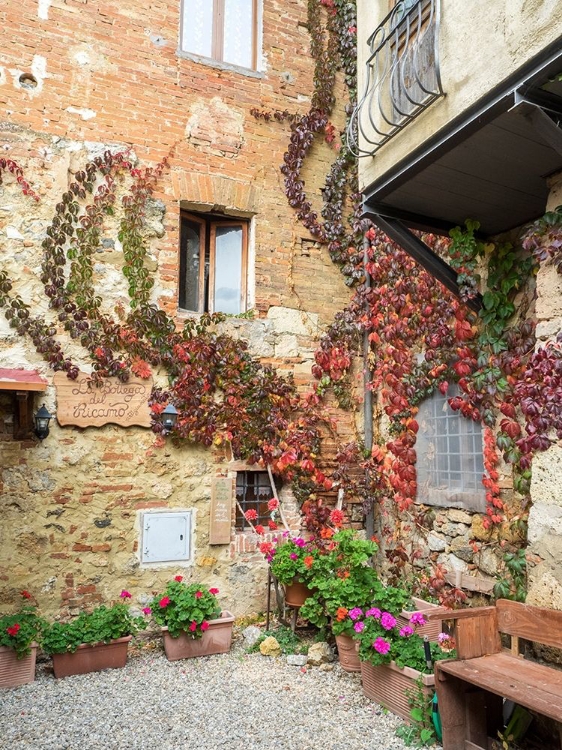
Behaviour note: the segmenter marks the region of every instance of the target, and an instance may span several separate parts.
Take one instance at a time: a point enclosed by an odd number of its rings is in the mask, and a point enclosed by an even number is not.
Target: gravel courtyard
[[[52,674],[49,661],[39,666],[36,682],[16,689],[0,691],[0,747],[12,750],[113,750],[117,749],[154,750],[214,750],[220,748],[252,750],[402,750],[407,746],[393,734],[400,720],[363,696],[359,675],[345,673],[336,661],[332,671],[288,666],[284,657],[274,659],[257,654],[246,654],[238,640],[229,654],[171,662],[157,649],[130,655],[126,668],[56,680]]]

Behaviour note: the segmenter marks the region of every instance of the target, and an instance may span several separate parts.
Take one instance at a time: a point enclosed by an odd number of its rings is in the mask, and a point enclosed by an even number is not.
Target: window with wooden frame
[[[229,314],[238,314],[246,311],[247,293],[248,221],[223,216],[181,213],[180,242],[179,308],[188,311],[199,312],[221,312]]]
[[[259,0],[182,0],[182,19],[180,43],[180,50],[214,60],[257,71],[258,63],[258,32]]]
[[[438,391],[420,404],[417,419],[419,426],[416,444],[417,467],[418,502],[444,507],[459,508],[481,512],[485,511],[485,490],[482,483],[484,473],[482,427],[480,423],[464,417],[458,412],[453,411],[448,403],[448,397],[458,394],[458,387],[450,387],[448,396],[444,396]]]

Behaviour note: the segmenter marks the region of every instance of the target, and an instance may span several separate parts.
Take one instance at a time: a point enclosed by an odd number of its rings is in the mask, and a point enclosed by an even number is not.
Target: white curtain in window
[[[212,0],[183,0],[182,19],[182,27],[181,46],[182,50],[210,58],[212,57],[213,6]]]
[[[253,0],[225,0],[224,43],[224,51],[223,58],[226,62],[248,68],[253,68],[253,37],[255,22],[253,15]]]

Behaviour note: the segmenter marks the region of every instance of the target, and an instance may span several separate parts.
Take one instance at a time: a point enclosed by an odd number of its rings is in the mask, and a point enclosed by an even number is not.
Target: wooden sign
[[[213,545],[226,544],[230,543],[232,522],[233,479],[223,477],[217,477],[213,479],[211,494],[210,523],[210,539],[209,543]]]
[[[125,384],[115,377],[107,378],[98,386],[87,373],[80,373],[76,380],[68,379],[65,373],[59,371],[53,376],[57,394],[57,421],[61,426],[72,425],[83,427],[99,427],[106,424],[113,423],[126,427],[134,425],[145,427],[151,427],[151,417],[148,402],[152,387],[152,378],[146,379],[132,377]]]

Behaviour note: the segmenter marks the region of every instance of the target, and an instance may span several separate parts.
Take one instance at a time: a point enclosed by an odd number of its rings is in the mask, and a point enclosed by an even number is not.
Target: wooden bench
[[[435,662],[435,680],[443,732],[443,750],[480,750],[489,748],[490,738],[496,738],[503,727],[502,713],[503,699],[508,699],[528,709],[562,723],[562,670],[524,659],[519,652],[519,638],[562,649],[562,611],[555,611],[506,600],[498,600],[496,606],[453,611],[442,617],[453,621],[458,660]],[[511,650],[503,649],[499,638],[501,633],[511,635]]]

